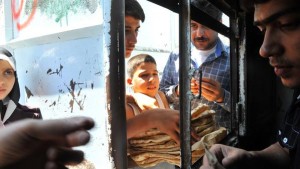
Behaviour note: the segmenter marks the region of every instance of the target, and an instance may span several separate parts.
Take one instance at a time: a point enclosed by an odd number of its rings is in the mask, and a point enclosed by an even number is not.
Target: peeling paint
[[[84,95],[83,100],[80,100],[76,97],[75,92],[75,86],[77,85],[81,85],[85,83],[77,83],[72,79],[70,82],[70,86],[69,88],[66,84],[65,86],[66,86],[68,90],[70,95],[71,95],[72,99],[69,101],[69,105],[71,109],[71,112],[73,112],[74,107],[74,103],[75,103],[79,106],[80,110],[83,110],[84,108],[84,102],[86,98],[86,95]],[[77,95],[78,96],[79,96],[82,89],[81,87]]]
[[[54,71],[51,70],[53,69],[48,69],[47,72],[47,74],[52,75],[52,74],[56,74],[60,76],[61,78],[62,74],[62,71],[63,67],[60,63],[60,65],[59,69],[57,69]]]
[[[56,105],[56,101],[55,101],[50,105],[48,106],[50,107],[55,106]]]
[[[30,90],[29,90],[27,86],[25,86],[25,89],[28,100],[31,96],[34,96]]]

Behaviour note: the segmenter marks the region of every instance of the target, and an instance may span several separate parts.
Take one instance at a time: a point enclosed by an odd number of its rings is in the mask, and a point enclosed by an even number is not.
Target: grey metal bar
[[[230,29],[226,26],[213,18],[211,16],[200,10],[196,7],[193,5],[191,5],[190,8],[190,13],[191,11],[190,18],[194,20],[214,30],[227,37],[229,37],[230,31]],[[147,0],[149,1],[166,8],[174,12],[179,13],[179,6],[177,1],[175,0],[163,0],[165,1],[159,0]]]
[[[192,19],[214,30],[227,37],[231,36],[230,35],[230,29],[219,21],[215,19],[209,15],[199,9],[193,5],[191,5],[191,19]]]
[[[180,106],[180,132],[181,146],[180,144],[181,150],[181,168],[186,169],[191,169],[191,147],[190,143],[191,137],[191,131],[190,127],[191,117],[191,104],[190,100],[191,100],[190,84],[191,76],[190,78],[191,64],[190,58],[191,52],[191,48],[190,43],[191,45],[190,24],[190,0],[181,0],[180,4],[179,13],[179,42],[180,40],[179,51],[180,55],[179,62],[180,63],[179,70],[179,74]]]
[[[235,10],[227,3],[223,0],[206,0],[208,1],[224,13],[229,17],[231,17],[231,18],[235,16]]]
[[[238,111],[239,113],[238,106],[237,106],[239,95],[238,84],[239,79],[238,68],[238,44],[239,44],[238,40],[239,36],[238,34],[239,30],[238,25],[238,19],[236,15],[235,17],[231,17],[229,18],[230,24],[230,66],[231,73],[230,71],[231,77],[231,109],[232,117],[231,115],[232,126],[231,128],[235,129],[237,128],[236,123],[238,119]]]
[[[114,159],[116,169],[127,169],[127,139],[126,124],[125,101],[125,49],[124,45],[125,33],[125,24],[124,20],[125,16],[125,4],[124,0],[111,0],[111,16],[110,29],[111,41],[109,61],[110,61],[109,88],[114,90],[109,90],[109,93],[111,101],[110,105],[111,115],[111,127],[112,135],[111,133],[112,145],[112,155]]]

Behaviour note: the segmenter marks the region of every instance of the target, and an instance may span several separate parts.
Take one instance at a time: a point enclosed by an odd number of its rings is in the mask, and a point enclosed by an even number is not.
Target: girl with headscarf
[[[42,118],[41,113],[39,108],[30,108],[26,106],[19,104],[20,92],[17,75],[16,68],[16,63],[14,58],[11,53],[7,50],[3,48],[0,48],[0,111],[1,115],[0,122],[0,127],[6,126],[5,125],[15,121],[27,118],[40,119]]]

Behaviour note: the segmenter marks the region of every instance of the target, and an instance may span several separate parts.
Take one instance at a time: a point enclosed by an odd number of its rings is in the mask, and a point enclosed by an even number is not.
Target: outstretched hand
[[[94,121],[90,118],[86,117],[75,117],[56,120],[43,120],[45,121],[29,119],[18,121],[0,129],[0,167],[11,168],[15,169],[22,168],[39,169],[44,168],[48,169],[57,168],[55,169],[65,168],[64,164],[77,163],[82,161],[84,155],[82,151],[72,149],[72,147],[83,145],[89,141],[90,135],[87,130],[91,129],[94,125]]]
[[[203,77],[202,80],[201,91],[201,95],[209,101],[223,102],[224,98],[224,90],[219,82],[212,79],[207,78]],[[199,93],[199,87],[200,87],[199,83],[196,79],[192,78],[191,83],[191,91],[194,95],[198,95]]]
[[[246,151],[241,149],[228,146],[219,144],[216,144],[212,146],[209,151],[214,154],[217,158],[219,163],[219,165],[214,166],[210,166],[209,160],[208,160],[206,154],[203,158],[203,163],[200,169],[221,169],[235,167],[239,166],[239,164],[246,164],[242,162],[246,160],[245,159],[249,158],[250,154],[250,153]],[[239,167],[241,167],[246,168],[243,165]]]

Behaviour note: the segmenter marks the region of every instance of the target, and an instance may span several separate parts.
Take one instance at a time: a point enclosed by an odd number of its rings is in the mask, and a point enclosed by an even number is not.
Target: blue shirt
[[[218,37],[217,41],[215,53],[210,54],[201,66],[202,72],[203,77],[206,77],[218,81],[221,85],[224,90],[224,102],[222,103],[212,102],[207,100],[202,96],[200,100],[198,99],[193,99],[191,104],[193,109],[196,105],[195,103],[201,103],[209,105],[211,109],[215,110],[216,114],[215,118],[218,125],[229,129],[231,126],[230,104],[231,100],[230,87],[230,65],[229,48],[223,44]],[[163,71],[162,78],[160,82],[160,90],[165,93],[171,105],[174,109],[179,109],[179,98],[176,94],[175,89],[179,82],[179,51],[174,51],[176,52],[171,52],[169,58]],[[195,60],[191,59],[191,68],[195,70],[199,68]],[[192,59],[198,56],[191,56]],[[194,52],[191,53],[194,54]]]

